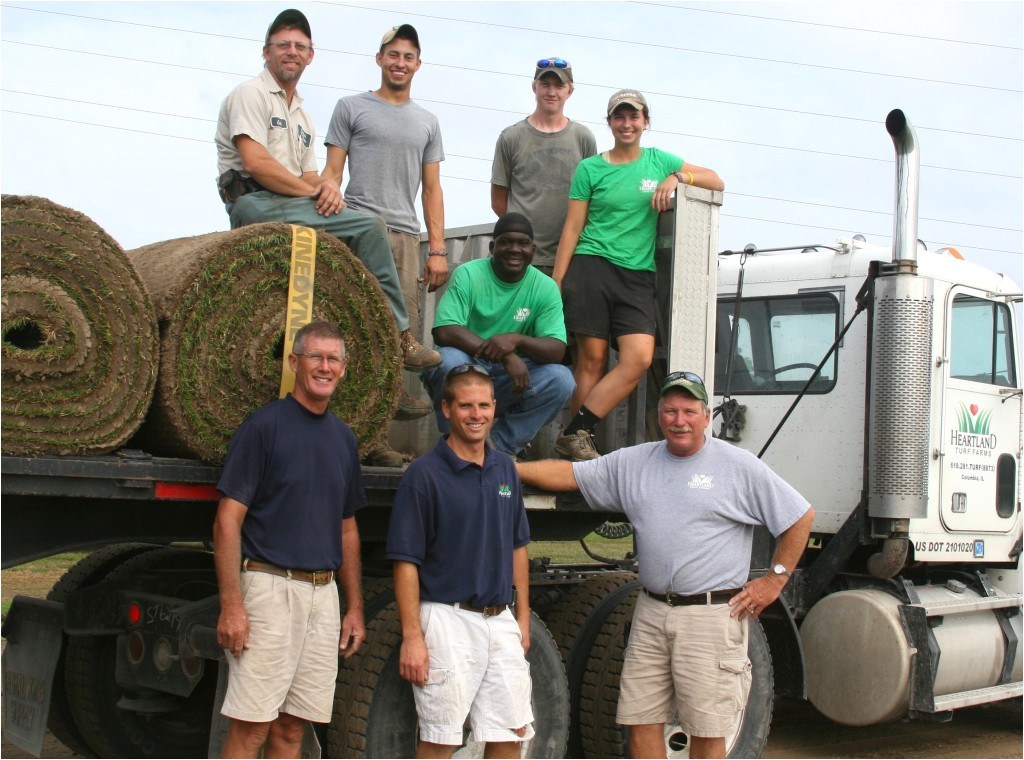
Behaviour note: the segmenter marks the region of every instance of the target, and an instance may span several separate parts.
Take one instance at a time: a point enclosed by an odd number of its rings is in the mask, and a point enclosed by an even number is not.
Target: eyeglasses
[[[536,65],[537,69],[566,69],[571,67],[568,61],[560,58],[546,58],[538,61]]]
[[[345,358],[332,355],[326,355],[318,353],[298,353],[295,355],[303,357],[315,365],[319,365],[326,359],[330,367],[334,368],[338,368],[345,362]]]
[[[270,47],[274,48],[279,52],[284,53],[290,50],[294,46],[296,52],[303,54],[307,53],[311,48],[311,45],[302,42],[282,41],[268,43]]]
[[[665,377],[662,386],[663,388],[673,382],[683,379],[699,385],[703,388],[704,384],[703,379],[698,375],[694,373],[686,371],[677,371],[669,374]]]
[[[456,377],[471,371],[490,378],[491,375],[487,368],[473,363],[465,363],[452,368],[448,373],[447,377]]]

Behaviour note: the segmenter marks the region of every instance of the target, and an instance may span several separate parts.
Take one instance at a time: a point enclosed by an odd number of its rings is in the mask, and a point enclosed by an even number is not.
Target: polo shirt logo
[[[302,125],[297,125],[297,133],[299,139],[307,149],[310,147],[311,141],[311,135],[303,130]]]
[[[514,317],[514,320],[520,322],[525,322],[529,318],[530,312],[529,307],[520,307],[517,311]]]
[[[656,189],[658,185],[658,181],[653,179],[642,179],[640,186],[640,191],[644,193],[653,193]]]
[[[506,483],[501,483],[498,488],[498,496],[505,498],[511,498],[512,492],[510,486]]]
[[[271,127],[279,129],[287,129],[287,123],[286,119],[279,117],[271,117]]]
[[[692,489],[707,490],[711,490],[713,487],[713,475],[704,475],[694,474],[691,478],[687,486]]]

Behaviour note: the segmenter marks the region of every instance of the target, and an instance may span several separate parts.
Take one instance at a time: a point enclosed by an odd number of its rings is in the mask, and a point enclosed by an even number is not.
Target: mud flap
[[[61,651],[63,640],[64,604],[15,595],[1,632],[7,643],[2,657],[3,709],[2,729],[5,739],[37,757],[41,756],[49,710],[54,673]]]

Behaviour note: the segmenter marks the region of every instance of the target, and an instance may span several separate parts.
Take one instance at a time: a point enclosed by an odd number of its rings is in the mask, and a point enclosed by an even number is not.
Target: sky
[[[603,117],[608,96],[621,87],[639,88],[650,102],[652,125],[642,141],[717,171],[727,183],[718,240],[722,249],[827,244],[858,232],[874,243],[891,244],[895,150],[883,124],[888,111],[900,107],[917,130],[921,156],[919,235],[930,249],[954,245],[965,257],[1022,283],[1024,7],[1021,2],[402,2],[359,2],[296,2],[311,22],[316,54],[298,86],[316,126],[320,167],[326,154],[322,141],[337,98],[378,87],[380,74],[373,60],[382,34],[393,25],[410,22],[420,31],[423,65],[412,83],[412,97],[439,117],[447,158],[441,168],[447,227],[492,223],[488,178],[498,132],[533,111],[531,80],[536,60],[555,55],[571,62],[577,86],[565,113],[593,129],[600,151],[613,144]],[[216,191],[215,125],[221,102],[230,89],[261,72],[263,34],[284,3],[218,2],[0,2],[0,191],[45,197],[89,215],[125,248],[228,229],[228,220]]]

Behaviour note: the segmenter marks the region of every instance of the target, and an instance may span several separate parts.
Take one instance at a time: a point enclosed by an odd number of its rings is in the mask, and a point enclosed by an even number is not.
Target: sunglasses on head
[[[480,365],[469,363],[465,363],[452,368],[448,373],[448,377],[456,377],[466,373],[472,371],[487,377],[491,377],[490,372],[484,367]]]
[[[677,371],[671,373],[665,377],[662,385],[665,386],[672,382],[682,379],[695,383],[703,387],[704,383],[703,379],[698,375],[694,373],[686,371]]]
[[[539,69],[565,69],[570,67],[569,61],[559,58],[548,58],[539,60],[535,66]]]

